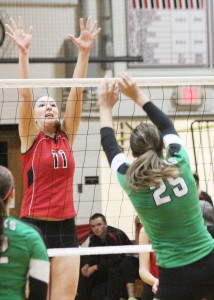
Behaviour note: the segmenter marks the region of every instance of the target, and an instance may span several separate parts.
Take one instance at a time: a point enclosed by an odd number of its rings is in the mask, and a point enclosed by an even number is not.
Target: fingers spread
[[[132,79],[129,75],[128,73],[124,72],[120,73],[119,75],[123,80],[123,81],[127,83],[125,84],[131,85],[132,83]]]
[[[5,32],[9,35],[10,35],[14,34],[14,30],[7,24],[5,24],[5,25],[7,32]]]
[[[87,29],[89,32],[90,29],[91,24],[90,26],[91,23],[91,17],[88,17],[86,24],[86,31]]]
[[[33,29],[33,27],[31,25],[29,28],[29,35],[32,35]]]
[[[23,30],[23,20],[21,16],[19,16],[18,19],[19,29]]]
[[[113,94],[115,89],[115,81],[114,81],[110,84],[109,85],[109,90],[111,94]]]
[[[18,29],[16,24],[14,20],[13,19],[13,18],[8,19],[10,20],[11,26],[15,32],[17,29]]]
[[[97,30],[97,21],[95,21],[93,26],[91,30],[92,33]]]
[[[81,31],[85,30],[84,25],[83,18],[80,18],[80,29]]]
[[[100,33],[101,29],[100,27],[95,31],[94,36],[95,37]]]

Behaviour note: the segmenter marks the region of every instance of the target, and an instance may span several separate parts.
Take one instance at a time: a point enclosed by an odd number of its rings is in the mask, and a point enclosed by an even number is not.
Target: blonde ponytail
[[[146,124],[142,123],[135,128],[131,134],[130,143],[133,155],[137,158],[131,165],[128,169],[126,176],[128,185],[131,190],[145,189],[150,187],[159,185],[161,179],[163,180],[167,179],[171,177],[175,178],[179,176],[179,170],[175,165],[170,165],[162,159],[163,154],[162,152],[163,146],[163,142],[159,132],[156,126],[152,124]]]

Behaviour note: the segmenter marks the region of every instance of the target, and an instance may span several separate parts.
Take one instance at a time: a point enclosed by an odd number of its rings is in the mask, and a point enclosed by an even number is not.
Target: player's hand
[[[119,98],[119,92],[117,88],[116,89],[116,85],[115,81],[111,82],[110,82],[108,78],[105,78],[101,84],[99,88],[99,98],[100,108],[103,109],[107,108],[108,109],[112,109],[113,107],[117,102]]]
[[[158,289],[159,284],[159,280],[157,279],[153,285],[152,288],[153,293],[156,294],[156,293]]]
[[[80,18],[80,36],[78,37],[77,38],[70,34],[69,33],[69,38],[76,46],[79,50],[79,51],[86,52],[90,51],[96,38],[101,30],[101,28],[98,28],[97,25],[97,21],[94,21],[93,25],[91,27],[91,17],[88,17],[86,24],[85,26],[84,23],[83,18]]]
[[[125,95],[130,98],[137,104],[142,107],[145,103],[149,101],[148,97],[145,96],[139,88],[136,82],[135,81],[129,74],[124,72],[119,74],[118,83],[119,90]]]
[[[85,264],[81,269],[81,271],[82,275],[86,277],[87,275],[87,271],[89,267],[89,264]]]
[[[30,46],[32,38],[32,34],[33,28],[32,26],[29,27],[28,32],[26,34],[23,28],[23,20],[21,16],[20,15],[18,19],[18,23],[17,25],[13,18],[9,18],[10,24],[5,24],[6,30],[6,35],[12,40],[13,40],[18,47],[22,52],[27,53],[28,50]]]
[[[96,270],[97,272],[97,265],[92,265],[94,266],[90,266],[87,271],[86,277],[90,277]]]

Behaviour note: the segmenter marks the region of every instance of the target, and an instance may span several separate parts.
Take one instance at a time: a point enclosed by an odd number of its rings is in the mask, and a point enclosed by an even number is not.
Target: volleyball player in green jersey
[[[11,173],[7,168],[0,166],[0,300],[45,300],[47,296],[47,291],[49,279],[49,261],[45,245],[40,235],[35,229],[19,220],[12,217],[8,217],[9,205],[14,199],[15,194],[13,177]],[[27,299],[25,294],[27,279],[29,279],[29,289]]]
[[[115,88],[115,84],[110,84],[106,78],[99,89],[101,135],[101,142],[112,170],[116,173],[120,184],[129,197],[148,235],[156,255],[159,272],[159,284],[155,299],[162,300],[198,300],[203,299],[214,300],[214,242],[204,225],[199,205],[197,189],[190,167],[188,156],[176,131],[170,119],[143,94],[133,79],[127,73],[122,73],[117,81],[120,92],[130,98],[145,111],[153,124],[147,123],[142,123],[133,130],[130,137],[130,146],[135,159],[132,164],[128,163],[126,156],[122,153],[117,143],[113,129],[112,110],[119,97],[119,93]],[[166,147],[166,157],[163,157],[163,147]]]

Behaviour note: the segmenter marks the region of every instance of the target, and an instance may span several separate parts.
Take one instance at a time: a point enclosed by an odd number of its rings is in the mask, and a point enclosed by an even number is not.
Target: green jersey
[[[129,164],[126,157],[121,151],[116,140],[115,133],[111,127],[101,127],[101,142],[112,170],[117,176],[120,184],[128,196],[141,220],[150,241],[155,252],[157,260],[157,265],[164,268],[174,268],[190,264],[208,255],[214,249],[214,241],[205,226],[199,203],[197,187],[191,170],[188,156],[176,131],[172,122],[159,108],[149,101],[142,107],[147,115],[160,132],[161,139],[159,145],[153,149],[157,155],[162,154],[162,148],[164,145],[167,150],[165,161],[178,167],[181,175],[177,178],[170,178],[167,180],[160,180],[159,186],[135,191],[131,191],[127,184],[126,174]],[[139,146],[139,156],[141,151]]]
[[[12,217],[8,217],[5,221],[4,226],[4,239],[2,253],[0,259],[0,300],[21,300],[25,299],[25,290],[27,277],[28,275],[33,278],[47,283],[49,279],[49,261],[45,245],[41,237],[37,231],[23,222]]]
[[[175,179],[171,178],[168,180],[160,181],[160,186],[135,192],[131,192],[128,187],[126,181],[126,175],[117,171],[117,174],[119,182],[129,197],[137,213],[140,218],[154,250],[156,254],[157,262],[158,266],[169,268],[183,266],[196,261],[210,253],[214,247],[214,242],[207,230],[205,226],[200,207],[199,202],[196,184],[190,168],[188,155],[183,147],[179,143],[179,137],[171,135],[172,143],[178,143],[178,149],[172,156],[167,159],[169,163],[176,165],[180,170],[180,177]]]

